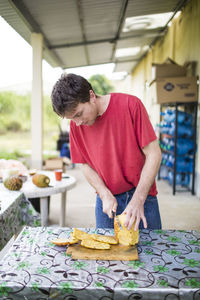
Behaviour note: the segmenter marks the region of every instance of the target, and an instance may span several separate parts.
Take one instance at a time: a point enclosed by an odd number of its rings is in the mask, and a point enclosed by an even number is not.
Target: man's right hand
[[[113,212],[116,212],[117,210],[117,201],[116,199],[108,189],[107,191],[106,191],[100,195],[100,197],[102,201],[103,208],[103,212],[107,214],[109,218],[113,218]]]
[[[97,193],[100,197],[102,201],[103,208],[103,212],[107,214],[109,218],[113,218],[113,212],[116,212],[117,208],[117,200],[106,186],[102,179],[100,177],[95,170],[91,168],[88,164],[82,164],[82,169],[84,174],[88,181],[95,189]]]

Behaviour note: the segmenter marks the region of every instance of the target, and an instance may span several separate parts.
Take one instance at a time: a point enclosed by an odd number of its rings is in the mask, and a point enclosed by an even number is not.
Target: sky
[[[32,82],[32,47],[1,17],[0,16],[0,33],[1,37],[0,56],[0,90],[5,90],[11,88],[15,86],[21,85]],[[65,70],[68,72],[72,72],[83,76],[88,78],[94,74],[104,74],[110,79],[114,78],[112,73],[114,68],[114,64],[106,64],[102,65],[69,69]],[[48,84],[52,84],[59,78],[63,71],[61,68],[52,68],[47,62],[43,60],[43,85]]]

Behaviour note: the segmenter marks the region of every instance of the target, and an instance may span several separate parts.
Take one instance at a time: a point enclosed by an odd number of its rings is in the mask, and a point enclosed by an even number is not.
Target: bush
[[[21,152],[17,151],[9,152],[4,151],[0,151],[0,159],[4,159],[8,160],[9,159],[18,160],[18,159],[23,157],[24,156]]]
[[[12,100],[11,102],[12,94],[11,92],[2,92],[4,93],[0,93],[0,114],[7,114],[12,113],[14,109],[14,104],[13,106],[14,102]]]
[[[13,121],[9,122],[6,126],[6,128],[8,131],[12,131],[16,132],[21,130],[22,128],[21,129],[21,124],[17,121]]]
[[[6,126],[3,120],[0,119],[0,135],[5,134],[7,130],[6,131]]]
[[[19,95],[13,92],[1,92],[0,95],[0,133],[4,133],[6,130],[13,131],[18,131],[22,130],[25,131],[30,130],[31,124],[31,94]],[[45,131],[52,131],[53,129],[58,130],[60,122],[60,119],[53,110],[52,107],[51,101],[49,96],[44,96],[43,100],[44,126]]]
[[[96,75],[91,76],[88,81],[90,82],[93,88],[95,93],[99,95],[105,95],[110,93],[113,89],[113,87],[110,81],[106,77],[106,76],[100,74],[96,74]]]

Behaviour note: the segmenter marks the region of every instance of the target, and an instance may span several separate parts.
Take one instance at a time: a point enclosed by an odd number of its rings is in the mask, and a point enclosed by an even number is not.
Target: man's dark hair
[[[53,109],[59,116],[64,117],[66,111],[67,112],[73,112],[76,108],[79,103],[82,103],[89,102],[90,98],[90,90],[94,90],[93,89],[91,85],[86,79],[81,76],[75,74],[69,73],[71,74],[63,74],[60,78],[56,83],[53,88],[51,96]]]

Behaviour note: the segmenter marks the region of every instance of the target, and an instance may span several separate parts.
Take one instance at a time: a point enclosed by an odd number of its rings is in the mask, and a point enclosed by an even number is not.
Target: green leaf
[[[110,272],[109,268],[103,267],[97,267],[97,272],[99,273],[106,274],[104,273],[109,273]]]
[[[185,285],[190,287],[193,288],[200,288],[200,282],[195,279],[196,278],[193,278],[185,281]]]
[[[168,239],[169,241],[174,242],[180,242],[181,240],[181,239],[175,236],[169,236]]]
[[[155,266],[154,267],[154,271],[162,272],[166,272],[170,269],[161,265],[157,265]]]
[[[22,233],[22,235],[28,235],[29,233],[29,231],[28,230],[24,230]]]
[[[95,285],[98,287],[104,287],[103,283],[101,282],[97,282],[99,281],[95,282]]]
[[[122,284],[122,287],[127,288],[132,288],[130,289],[134,288],[133,289],[138,287],[139,286],[135,281],[131,280],[132,281],[127,281]]]
[[[72,292],[72,288],[73,286],[71,282],[64,282],[60,283],[59,289],[61,290],[62,294],[67,294],[65,293],[71,294]]]
[[[49,274],[50,272],[51,271],[47,268],[43,267],[44,268],[37,268],[37,271],[35,271],[39,274]]]
[[[35,227],[41,226],[41,221],[37,220],[34,220],[34,223],[33,223]]]
[[[144,245],[149,246],[153,246],[155,244],[153,242],[149,241],[142,241],[142,245],[146,246]]]
[[[179,251],[175,250],[171,249],[173,250],[168,250],[167,253],[173,256],[179,255],[182,253]]]
[[[145,250],[144,252],[148,255],[152,255],[153,253],[153,251],[151,250]]]
[[[39,287],[40,287],[39,283],[35,282],[33,282],[32,285],[31,290],[34,291],[38,292],[39,291]]]
[[[80,269],[84,267],[87,267],[88,265],[86,262],[76,261],[73,263],[73,267],[76,269]]]
[[[167,232],[163,230],[155,230],[155,233],[160,234],[165,234]]]
[[[200,245],[200,239],[199,241],[197,240],[189,240],[189,244],[194,245]]]
[[[196,267],[200,265],[200,261],[192,259],[184,259],[184,264],[189,266],[193,268],[194,267]]]
[[[28,262],[24,261],[22,263],[21,261],[18,265],[17,270],[24,269],[24,268],[28,268],[33,265]]]
[[[128,264],[128,266],[133,267],[135,270],[135,268],[139,268],[144,266],[144,263],[143,263],[139,261],[130,261]]]
[[[159,280],[157,281],[158,285],[165,287],[169,286],[168,285],[168,282],[163,279],[164,280]]]
[[[0,296],[8,296],[8,293],[11,292],[11,288],[6,286],[7,283],[3,282],[4,283],[0,283]]]

